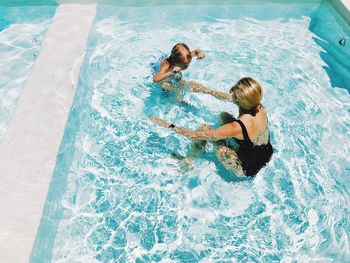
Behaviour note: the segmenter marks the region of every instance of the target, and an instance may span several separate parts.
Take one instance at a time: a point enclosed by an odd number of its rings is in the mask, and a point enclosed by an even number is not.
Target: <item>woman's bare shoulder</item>
[[[255,135],[259,133],[262,129],[266,128],[267,123],[266,122],[266,113],[264,109],[262,109],[254,116],[253,116],[249,114],[245,114],[239,117],[239,118],[243,123],[247,130],[248,134],[250,138],[254,138]]]
[[[242,115],[237,119],[241,120],[246,127],[247,129],[252,126],[254,125],[254,117],[252,115],[248,114],[244,114]]]

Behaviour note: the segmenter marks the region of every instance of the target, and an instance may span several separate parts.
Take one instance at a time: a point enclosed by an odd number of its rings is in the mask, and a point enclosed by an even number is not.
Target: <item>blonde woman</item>
[[[255,176],[261,168],[265,166],[269,161],[273,152],[273,148],[270,142],[269,136],[268,121],[266,111],[261,103],[262,95],[262,87],[258,82],[248,76],[238,81],[230,90],[233,102],[239,107],[239,114],[238,118],[234,118],[226,112],[221,117],[224,124],[220,127],[216,129],[212,129],[209,125],[202,125],[198,131],[194,131],[179,127],[158,118],[150,118],[151,121],[163,127],[165,127],[196,141],[217,141],[216,146],[216,154],[219,159],[227,169],[234,170],[240,176]]]

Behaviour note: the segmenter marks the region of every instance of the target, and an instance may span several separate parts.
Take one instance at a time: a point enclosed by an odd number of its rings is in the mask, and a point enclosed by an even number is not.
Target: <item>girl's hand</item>
[[[170,123],[167,122],[159,118],[149,118],[150,121],[160,126],[167,128],[170,126]]]
[[[171,72],[176,74],[177,73],[181,71],[181,67],[177,66],[173,66],[175,67],[172,67]]]
[[[205,58],[205,54],[200,51],[199,51],[197,55],[197,59],[201,59]]]

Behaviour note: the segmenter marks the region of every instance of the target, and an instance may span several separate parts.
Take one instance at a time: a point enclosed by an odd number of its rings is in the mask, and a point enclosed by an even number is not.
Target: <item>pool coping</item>
[[[350,27],[350,0],[328,0],[328,1],[340,15]]]
[[[41,47],[41,51],[17,105],[16,109],[6,133],[0,143],[0,191],[2,198],[0,205],[1,216],[0,221],[0,251],[3,262],[29,262],[30,256],[39,226],[49,187],[55,166],[59,148],[64,132],[73,99],[90,29],[96,13],[96,5],[88,5],[70,4],[58,6],[46,36]]]

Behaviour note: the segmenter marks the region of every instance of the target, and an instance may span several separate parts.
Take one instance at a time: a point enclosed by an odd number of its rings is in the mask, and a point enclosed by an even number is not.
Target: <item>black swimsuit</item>
[[[237,153],[239,161],[240,160],[243,171],[246,176],[255,176],[259,171],[263,167],[269,162],[273,153],[273,148],[270,142],[270,138],[268,139],[268,143],[263,145],[254,145],[250,139],[248,135],[247,130],[245,126],[242,121],[238,119],[234,119],[241,127],[243,135],[244,140],[240,140],[235,138],[233,138],[239,146],[237,150],[235,150]],[[227,139],[226,147],[232,148],[232,147]]]

